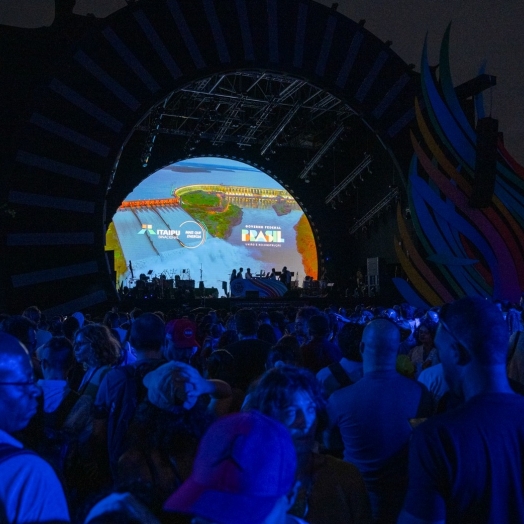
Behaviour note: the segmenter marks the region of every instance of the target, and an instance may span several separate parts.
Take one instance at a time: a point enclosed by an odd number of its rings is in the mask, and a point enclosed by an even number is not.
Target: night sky
[[[414,63],[418,72],[421,54],[426,32],[428,36],[430,64],[437,64],[441,39],[448,23],[452,21],[451,44],[451,66],[454,81],[456,85],[475,77],[482,64],[486,61],[486,73],[497,76],[497,85],[491,92],[485,92],[485,107],[487,114],[499,119],[499,130],[503,132],[507,149],[519,162],[524,163],[524,66],[524,32],[521,27],[524,16],[524,2],[520,0],[339,0],[338,11],[356,21],[365,19],[367,29],[383,40],[393,40],[392,48],[406,63]],[[34,28],[52,24],[54,16],[54,0],[0,0],[0,24]],[[81,15],[91,13],[98,17],[104,17],[127,5],[125,0],[77,0],[73,13]],[[320,3],[330,6],[332,1],[321,0]]]

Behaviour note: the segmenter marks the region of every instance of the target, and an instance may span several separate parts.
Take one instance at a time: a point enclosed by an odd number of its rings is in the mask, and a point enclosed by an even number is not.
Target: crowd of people
[[[0,315],[0,523],[147,523],[256,524],[443,523],[524,522],[524,340],[524,295],[519,306],[470,297],[424,311],[405,304],[388,308],[357,308],[352,313],[332,306],[323,311],[313,306],[212,311],[208,309],[121,313],[115,307],[100,319],[80,312],[47,320],[35,305],[18,315]]]

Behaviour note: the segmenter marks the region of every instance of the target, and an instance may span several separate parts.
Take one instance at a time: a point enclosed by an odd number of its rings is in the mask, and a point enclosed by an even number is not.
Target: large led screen
[[[182,279],[203,280],[206,288],[221,288],[221,283],[229,280],[232,269],[249,268],[254,276],[269,272],[274,268],[279,271],[285,266],[294,273],[293,280],[301,281],[306,275],[318,279],[317,251],[309,221],[293,197],[279,184],[269,176],[254,167],[230,159],[205,157],[182,161],[168,166],[151,175],[133,190],[118,209],[108,230],[106,238],[106,249],[114,250],[118,284],[132,286],[134,280],[141,274],[148,274],[152,277],[164,274],[169,280],[178,277]]]

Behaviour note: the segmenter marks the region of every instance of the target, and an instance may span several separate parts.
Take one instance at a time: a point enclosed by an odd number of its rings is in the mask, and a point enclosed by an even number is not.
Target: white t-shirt
[[[0,463],[0,503],[3,507],[9,523],[18,524],[53,521],[69,523],[69,513],[62,487],[51,466],[37,455],[24,453],[5,460]],[[7,433],[0,429],[0,444],[6,444],[22,449],[22,444]]]
[[[449,388],[444,378],[443,367],[441,363],[438,363],[423,370],[418,377],[418,381],[425,385],[430,392],[436,404],[440,399],[449,389]]]

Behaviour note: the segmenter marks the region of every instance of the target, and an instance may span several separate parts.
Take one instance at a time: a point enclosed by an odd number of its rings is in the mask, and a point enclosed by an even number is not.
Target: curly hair
[[[283,366],[271,369],[264,374],[251,394],[248,408],[255,409],[273,418],[278,418],[279,412],[288,407],[292,395],[298,391],[304,391],[309,395],[315,404],[318,417],[325,412],[326,401],[322,393],[321,386],[313,374],[309,370],[292,366]]]
[[[108,365],[113,365],[117,363],[120,357],[120,345],[107,326],[100,324],[87,324],[75,332],[76,337],[80,335],[90,342],[93,352],[93,363],[99,366]]]

